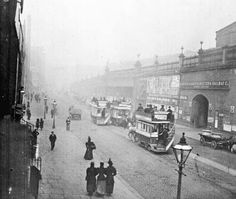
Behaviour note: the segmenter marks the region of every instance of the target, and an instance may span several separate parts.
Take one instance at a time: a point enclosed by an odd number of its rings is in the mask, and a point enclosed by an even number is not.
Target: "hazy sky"
[[[200,46],[199,42],[204,41],[203,47],[208,48],[215,47],[215,32],[225,26],[236,21],[236,0],[25,0],[24,15],[30,14],[32,21],[32,45],[43,46],[47,57],[46,62],[47,64],[56,66],[57,64],[68,66],[77,64],[89,74],[92,70],[97,71],[102,71],[107,61],[114,62],[118,62],[126,60],[136,60],[136,56],[139,52],[142,58],[149,58],[155,55],[163,55],[172,54],[180,52],[180,47],[183,45],[185,49],[197,51]],[[82,67],[86,65],[93,65],[97,67],[93,67]]]

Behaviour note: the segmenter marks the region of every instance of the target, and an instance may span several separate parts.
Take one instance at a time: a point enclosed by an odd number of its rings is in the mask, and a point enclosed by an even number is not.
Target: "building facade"
[[[216,32],[216,47],[218,47],[231,46],[236,45],[236,22],[233,23],[217,31]]]
[[[232,47],[227,47],[205,50],[200,49],[198,56],[184,58],[181,68],[180,105],[180,111],[179,109],[180,118],[192,124],[196,127],[209,127],[220,130],[229,131],[236,131],[236,119],[235,110],[236,103],[235,99],[236,95],[236,46],[230,46]]]
[[[21,15],[23,8],[23,1],[12,0],[10,1],[5,1],[1,0],[0,3],[0,107],[1,109],[0,116],[1,119],[4,115],[12,114],[12,106],[21,103],[21,93],[20,91],[24,85],[22,85],[22,74],[24,62],[24,54],[23,49],[24,39],[22,26],[21,19]]]

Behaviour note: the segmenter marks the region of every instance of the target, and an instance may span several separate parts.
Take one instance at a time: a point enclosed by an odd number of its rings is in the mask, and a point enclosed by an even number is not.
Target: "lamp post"
[[[46,119],[46,111],[47,101],[47,97],[45,95],[44,102],[44,119]]]
[[[55,99],[52,104],[53,106],[53,124],[52,128],[55,129],[55,117],[56,105],[57,105]]]
[[[178,199],[180,199],[181,193],[181,188],[182,176],[183,172],[182,171],[184,167],[188,157],[189,157],[190,152],[192,151],[192,147],[191,146],[187,144],[185,137],[185,133],[183,133],[178,144],[172,147],[178,164],[179,169],[178,172],[179,173],[178,180],[177,198]]]

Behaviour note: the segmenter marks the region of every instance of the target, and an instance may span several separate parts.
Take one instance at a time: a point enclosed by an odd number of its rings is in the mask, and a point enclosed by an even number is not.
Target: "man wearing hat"
[[[54,131],[52,131],[49,137],[49,138],[51,145],[51,150],[53,150],[55,146],[55,143],[57,138],[55,134],[54,135]]]
[[[106,192],[109,196],[110,195],[113,193],[114,185],[114,177],[117,173],[115,167],[114,168],[113,163],[109,157],[108,165],[109,163],[109,165],[106,169],[106,177],[107,175],[106,182]]]

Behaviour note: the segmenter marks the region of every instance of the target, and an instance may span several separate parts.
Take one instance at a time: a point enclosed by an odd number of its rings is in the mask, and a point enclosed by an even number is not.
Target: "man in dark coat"
[[[96,176],[98,173],[98,169],[94,167],[94,162],[91,162],[90,166],[91,167],[87,168],[86,173],[86,178],[85,178],[87,182],[86,188],[89,195],[91,196],[96,190]]]
[[[49,135],[49,139],[51,144],[51,150],[53,150],[55,146],[55,143],[57,138],[53,131],[52,130],[50,137]]]
[[[109,163],[109,165],[106,169],[106,192],[109,196],[110,195],[113,193],[114,185],[114,177],[117,173],[115,167],[114,168],[113,163],[109,157],[108,165]]]
[[[38,130],[40,126],[40,122],[39,118],[37,118],[36,123],[35,125],[37,130]]]
[[[41,117],[40,122],[40,129],[42,130],[44,125],[44,121]]]

